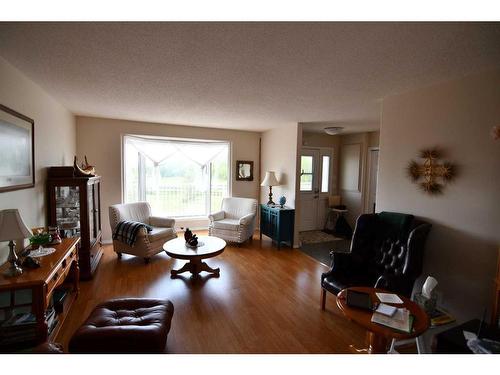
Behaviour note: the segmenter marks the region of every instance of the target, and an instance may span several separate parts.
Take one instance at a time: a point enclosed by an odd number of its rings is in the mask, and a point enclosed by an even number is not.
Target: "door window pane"
[[[300,191],[312,191],[313,171],[313,156],[306,156],[302,155],[301,158],[301,164],[300,187]]]
[[[322,156],[322,171],[321,192],[324,193],[328,193],[329,191],[329,181],[330,161],[330,156]]]
[[[308,174],[312,174],[313,170],[313,165],[312,167],[313,161],[313,157],[311,156],[301,156],[301,171],[304,175],[304,173]]]

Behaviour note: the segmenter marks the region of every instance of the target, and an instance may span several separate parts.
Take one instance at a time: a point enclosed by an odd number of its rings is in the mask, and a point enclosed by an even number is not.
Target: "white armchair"
[[[230,197],[232,198],[223,198],[221,211],[209,215],[209,235],[217,236],[229,242],[242,243],[251,238],[255,229],[257,206],[257,199]]]
[[[117,240],[113,240],[113,248],[120,258],[122,253],[143,257],[147,264],[151,257],[163,251],[163,244],[169,240],[178,237],[174,227],[176,219],[151,216],[151,208],[148,202],[135,202],[137,203],[120,204],[109,206],[109,219],[112,232],[120,221],[135,221],[145,223],[154,228],[149,234],[146,229],[142,228],[139,233],[133,246]]]

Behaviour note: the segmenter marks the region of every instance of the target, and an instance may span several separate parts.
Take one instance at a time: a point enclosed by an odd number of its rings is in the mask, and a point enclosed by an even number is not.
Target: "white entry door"
[[[331,193],[331,177],[333,150],[328,148],[303,148],[301,152],[300,167],[300,231],[316,230],[320,230],[324,228],[327,213],[328,203],[328,197]]]

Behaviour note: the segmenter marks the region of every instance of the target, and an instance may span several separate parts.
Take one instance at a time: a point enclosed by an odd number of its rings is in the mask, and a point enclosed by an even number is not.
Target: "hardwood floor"
[[[167,345],[168,353],[349,353],[349,344],[363,346],[366,331],[342,316],[336,306],[334,296],[328,295],[325,312],[320,309],[320,275],[327,268],[315,260],[295,249],[283,248],[278,251],[269,240],[255,240],[239,247],[228,246],[222,255],[205,261],[211,266],[221,268],[220,278],[202,276],[198,281],[192,281],[189,277],[170,279],[170,269],[182,267],[184,261],[171,259],[164,252],[152,258],[150,264],[144,264],[144,259],[126,255],[120,260],[113,251],[111,245],[105,247],[101,263],[93,280],[80,283],[81,292],[57,339],[66,346],[72,334],[85,319],[96,304],[107,299],[119,297],[143,297],[166,298],[173,302],[175,309]]]

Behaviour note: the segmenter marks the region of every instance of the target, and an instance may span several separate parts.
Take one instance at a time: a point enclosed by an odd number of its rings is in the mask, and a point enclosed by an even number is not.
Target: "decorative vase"
[[[184,234],[184,238],[187,245],[193,248],[196,248],[199,244],[197,235],[192,233],[192,231],[187,228]]]
[[[285,196],[281,196],[279,199],[279,203],[281,207],[282,208],[283,208],[286,202],[286,198]]]
[[[189,228],[186,228],[185,232],[184,233],[184,238],[186,242],[187,242],[192,238],[193,234]]]

